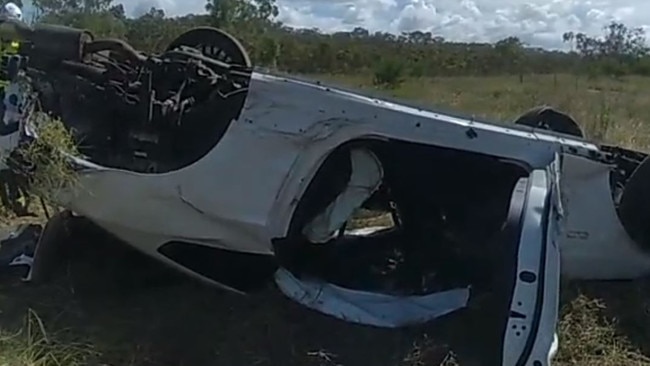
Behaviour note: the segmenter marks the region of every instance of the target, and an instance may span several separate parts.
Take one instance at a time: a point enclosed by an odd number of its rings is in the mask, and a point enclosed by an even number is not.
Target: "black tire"
[[[618,208],[618,215],[622,225],[632,240],[643,250],[650,253],[650,156],[645,158],[631,175],[623,190]]]
[[[196,27],[180,35],[168,45],[166,52],[182,46],[187,46],[199,49],[205,55],[227,63],[241,65],[247,67],[252,67],[252,63],[250,57],[244,47],[236,38],[225,32],[219,29],[211,27]]]
[[[70,211],[65,210],[60,212],[55,213],[47,222],[41,233],[34,255],[34,261],[32,265],[32,275],[31,282],[35,284],[41,284],[46,283],[52,278],[55,273],[63,267],[68,256],[67,250],[69,245],[70,231],[69,226],[74,219]]]
[[[577,137],[584,138],[585,136],[584,132],[579,125],[573,118],[566,114],[558,111],[551,107],[545,106],[538,106],[526,112],[515,120],[514,124],[544,129]]]

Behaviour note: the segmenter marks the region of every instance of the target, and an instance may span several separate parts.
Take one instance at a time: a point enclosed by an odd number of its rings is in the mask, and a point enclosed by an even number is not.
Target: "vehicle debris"
[[[14,267],[21,267],[21,278],[25,281],[30,281],[32,276],[32,267],[36,249],[39,238],[42,231],[42,226],[37,224],[21,224],[11,228],[2,230],[0,234],[0,264],[0,269],[6,269]]]
[[[308,307],[333,316],[349,322],[388,328],[402,327],[425,323],[465,307],[469,299],[470,288],[455,289],[418,296],[398,296],[374,292],[354,290],[312,279],[298,280],[288,271],[280,268],[275,275],[275,279],[281,291],[291,299]]]

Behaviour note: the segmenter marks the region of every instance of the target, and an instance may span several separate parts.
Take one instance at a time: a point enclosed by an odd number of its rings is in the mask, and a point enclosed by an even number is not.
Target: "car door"
[[[559,251],[556,243],[558,223],[562,216],[562,207],[559,194],[559,165],[561,157],[556,155],[554,161],[545,168],[533,170],[528,177],[521,178],[515,186],[511,199],[507,221],[496,245],[500,247],[496,268],[494,296],[483,311],[482,317],[491,317],[487,322],[489,329],[483,336],[483,354],[479,363],[483,365],[524,366],[540,366],[549,365],[557,350],[556,326],[558,315],[560,269]]]

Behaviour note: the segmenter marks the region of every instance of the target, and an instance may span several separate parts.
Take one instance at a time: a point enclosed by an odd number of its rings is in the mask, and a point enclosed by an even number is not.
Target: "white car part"
[[[349,218],[357,208],[361,206],[379,187],[383,178],[383,170],[380,162],[376,156],[368,149],[353,149],[351,153],[352,171],[349,183],[345,190],[302,230],[305,235],[312,243],[324,243],[332,239],[338,230]]]

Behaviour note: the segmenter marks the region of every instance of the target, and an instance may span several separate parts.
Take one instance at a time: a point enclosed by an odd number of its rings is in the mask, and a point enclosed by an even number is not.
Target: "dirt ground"
[[[90,356],[83,364],[102,365],[287,365],[359,365],[367,363],[378,365],[437,365],[450,358],[449,349],[441,335],[448,320],[424,328],[392,331],[353,325],[306,309],[284,297],[271,283],[261,292],[248,296],[233,294],[201,284],[177,274],[103,235],[89,229],[74,236],[75,254],[62,273],[49,284],[37,286],[21,283],[16,273],[6,273],[0,280],[0,329],[17,331],[25,326],[25,318],[32,310],[43,323],[48,337],[67,345],[74,345],[76,354]]]
[[[70,242],[75,254],[51,283],[38,286],[21,283],[16,273],[4,273],[0,278],[0,328],[7,334],[28,331],[48,340],[46,344],[31,352],[52,353],[52,361],[25,365],[166,365],[281,365],[292,366],[365,365],[476,365],[473,353],[489,340],[482,338],[481,324],[487,321],[469,312],[460,312],[441,320],[413,329],[388,330],[354,325],[309,310],[284,297],[271,283],[261,292],[247,296],[232,294],[197,282],[171,271],[92,228],[77,231]],[[561,351],[559,365],[613,365],[617,363],[592,362],[587,360],[604,360],[607,354],[637,348],[643,353],[650,352],[649,282],[623,282],[622,283],[566,284],[563,292],[564,322],[563,347],[581,348],[580,352]],[[601,339],[607,337],[616,343],[620,333],[632,342],[629,347],[615,347]],[[648,365],[637,353],[618,355],[629,360],[629,365]],[[586,297],[604,299],[596,305],[597,316],[584,310],[593,305]],[[594,327],[602,319],[617,320],[615,327]],[[40,321],[46,331],[40,332]],[[19,366],[9,361],[6,365]]]

